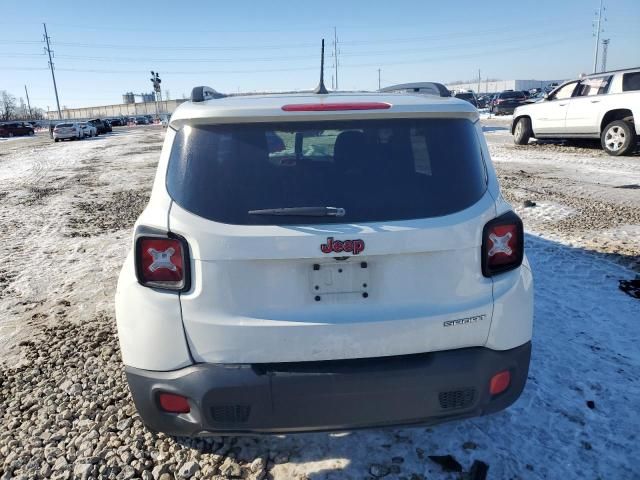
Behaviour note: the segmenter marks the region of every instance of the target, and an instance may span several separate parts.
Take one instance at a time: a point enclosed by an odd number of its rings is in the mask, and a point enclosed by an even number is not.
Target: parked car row
[[[93,137],[112,132],[112,127],[109,121],[97,118],[82,122],[67,122],[56,124],[52,131],[52,137],[55,142],[67,139],[70,140],[75,140],[82,139],[86,137]]]
[[[106,121],[108,121],[112,127],[126,126],[127,124],[127,119],[124,117],[111,117],[106,119]]]
[[[517,107],[530,103],[534,103],[543,99],[548,94],[549,90],[546,86],[545,88],[536,88],[528,91],[510,90],[505,90],[497,93],[477,95],[472,91],[468,91],[452,92],[452,96],[465,100],[472,104],[478,108],[488,108],[490,112],[496,115],[512,114]]]
[[[150,114],[143,115],[138,115],[126,117],[112,117],[107,119],[111,124],[113,126],[144,125],[153,124],[158,120],[158,117]]]

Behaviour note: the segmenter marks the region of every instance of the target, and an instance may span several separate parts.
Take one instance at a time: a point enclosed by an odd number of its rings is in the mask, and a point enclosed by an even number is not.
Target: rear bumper
[[[211,434],[272,433],[339,430],[400,425],[426,424],[493,413],[508,407],[520,396],[527,378],[532,343],[528,342],[506,352],[477,347],[397,357],[334,361],[241,365],[199,364],[169,372],[157,372],[126,367],[127,380],[136,406],[145,424],[151,429],[178,436],[195,436]],[[191,411],[186,414],[173,414],[162,411],[157,403],[160,392],[178,393],[189,398]],[[510,370],[511,382],[507,390],[495,396],[489,394],[489,383],[492,376],[504,370]]]

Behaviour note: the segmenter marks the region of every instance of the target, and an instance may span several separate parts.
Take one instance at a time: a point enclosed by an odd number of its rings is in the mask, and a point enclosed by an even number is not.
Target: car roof
[[[171,126],[178,127],[184,124],[273,122],[278,121],[302,121],[348,119],[418,118],[427,116],[452,117],[464,117],[475,121],[478,117],[478,112],[469,102],[451,97],[440,97],[433,95],[425,95],[417,93],[341,93],[321,94],[305,93],[231,96],[199,102],[185,102],[178,107],[171,117]],[[315,105],[330,103],[365,103],[378,102],[390,104],[390,108],[386,109],[327,111],[283,111],[282,107],[289,104]]]
[[[635,72],[640,71],[640,67],[636,67],[632,68],[629,68],[614,70],[599,72],[594,73],[586,75],[582,78],[596,77],[608,74],[618,73],[622,73]]]

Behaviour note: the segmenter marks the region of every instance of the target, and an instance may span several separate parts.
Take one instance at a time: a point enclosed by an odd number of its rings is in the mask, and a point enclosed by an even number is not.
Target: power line
[[[261,45],[256,45],[228,46],[224,47],[208,46],[173,46],[151,45],[137,44],[134,48],[141,49],[152,49],[181,51],[185,50],[202,51],[226,51],[272,49],[311,49],[317,45],[310,43],[308,44],[301,44]],[[132,45],[105,44],[95,43],[61,42],[56,42],[56,46],[64,46],[84,48],[104,48],[132,50]],[[12,43],[8,41],[5,43]]]
[[[138,63],[142,62],[183,63],[228,63],[251,62],[267,62],[283,60],[294,60],[309,59],[311,55],[294,55],[259,57],[209,58],[172,58],[138,57],[91,55],[59,54],[58,58],[118,62],[131,62]],[[341,47],[337,52],[339,56],[352,57],[360,57],[392,55],[396,57],[426,52],[423,46],[414,48],[407,48],[400,50],[375,50],[348,52],[343,53]],[[475,47],[479,44],[474,41],[453,44],[449,43],[443,46],[438,46],[438,51],[455,50],[461,48]],[[0,54],[0,57],[13,58],[38,57],[42,54],[14,52],[7,54]],[[529,37],[540,37],[540,32],[530,35],[521,35],[511,38],[505,38],[503,41],[513,45],[519,41],[524,41]],[[334,64],[335,69],[335,53],[333,53]],[[567,33],[566,29],[563,33]]]
[[[507,47],[500,49],[490,49],[478,52],[471,52],[455,55],[449,55],[451,54],[437,56],[427,57],[420,59],[405,61],[399,61],[385,62],[382,66],[399,65],[410,65],[421,64],[433,61],[446,60],[455,60],[463,58],[475,58],[479,56],[511,52],[512,51],[527,51],[536,50],[543,46],[553,45],[557,45],[558,40],[551,40],[553,41],[539,42],[528,47],[515,46],[517,47]],[[363,63],[361,64],[344,64],[343,68],[362,67],[366,67],[379,66],[375,63]],[[571,37],[566,37],[564,40]]]
[[[508,29],[489,29],[481,31],[468,31],[456,33],[449,33],[425,35],[413,37],[404,37],[375,40],[368,39],[364,40],[342,40],[341,44],[347,46],[352,46],[373,44],[380,43],[388,44],[393,43],[410,43],[422,41],[443,40],[449,41],[451,38],[478,37],[490,36],[495,34],[502,35],[516,35],[520,36],[524,33],[522,28]],[[536,29],[528,34],[531,35],[540,36],[548,33],[564,33],[568,31],[575,31],[582,30],[582,27],[565,28],[555,28],[546,30]]]
[[[382,67],[397,65],[414,65],[441,60],[454,60],[464,58],[475,58],[479,56],[490,55],[515,51],[529,51],[538,49],[542,46],[557,44],[560,41],[566,40],[566,38],[550,40],[546,42],[539,42],[528,47],[516,46],[506,47],[501,49],[487,48],[476,51],[469,51],[462,54],[451,54],[437,55],[416,59],[386,62],[382,63]],[[177,71],[165,71],[164,75],[186,75],[209,74],[250,74],[280,72],[296,71],[317,70],[317,65],[283,68],[263,69],[221,70]],[[95,69],[67,68],[57,68],[56,71],[113,74],[128,74],[132,73],[137,74],[142,73],[143,69],[125,70]],[[376,63],[369,63],[343,64],[342,66],[348,68],[371,67],[381,67],[380,62]],[[7,70],[41,70],[40,68],[18,67],[0,67],[0,69]]]
[[[312,49],[316,47],[316,43],[296,43],[278,44],[207,46],[197,45],[177,45],[139,44],[131,45],[76,42],[55,42],[55,46],[63,46],[83,48],[106,48],[131,50],[132,49],[155,49],[179,51],[183,50],[206,51],[223,51],[285,49]],[[361,40],[340,41],[341,45],[353,46],[396,43],[413,43],[418,41],[447,40],[451,38],[480,37],[496,34],[513,34],[522,35],[522,28],[512,30],[506,29],[496,29],[471,32],[467,31],[463,32],[431,35],[414,37],[408,37],[373,40],[369,39]],[[538,29],[528,35],[533,36],[538,36],[556,32],[563,33],[570,31],[566,28],[543,31]],[[40,42],[25,40],[0,40],[0,44],[37,44]],[[338,33],[334,29],[334,43]],[[570,30],[578,31],[577,26]]]

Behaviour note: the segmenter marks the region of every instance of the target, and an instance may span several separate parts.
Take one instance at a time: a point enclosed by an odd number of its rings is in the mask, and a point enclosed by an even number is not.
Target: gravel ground
[[[175,473],[182,478],[230,478],[263,479],[268,468],[283,458],[280,452],[258,450],[254,439],[216,438],[197,440],[173,438],[147,431],[143,426],[130,399],[120,357],[113,319],[104,315],[98,315],[77,325],[63,320],[55,326],[45,327],[19,345],[24,355],[19,366],[0,371],[0,412],[4,427],[0,436],[0,457],[4,478],[38,478],[67,479],[71,478],[168,479]],[[59,309],[64,310],[71,306],[62,302]]]
[[[53,144],[44,136],[0,144],[0,232],[11,261],[0,264],[0,457],[0,479],[138,478],[170,480],[176,478],[353,478],[456,479],[471,478],[469,472],[474,461],[490,461],[487,444],[498,443],[504,427],[529,416],[525,401],[546,410],[544,392],[528,397],[500,417],[499,425],[487,418],[430,429],[396,429],[361,433],[257,438],[247,437],[192,440],[151,433],[144,428],[129,397],[115,334],[113,298],[118,271],[129,246],[131,225],[146,203],[163,134],[154,128],[137,128],[82,142]],[[616,161],[596,150],[546,146],[516,149],[503,141],[493,143],[487,134],[506,198],[515,203],[531,233],[584,249],[571,264],[576,268],[591,263],[591,252],[608,254],[619,264],[638,266],[640,215],[640,157]],[[497,447],[502,464],[490,466],[502,478],[555,478],[548,466],[536,465],[523,451],[511,454],[504,445]],[[588,412],[564,412],[560,418],[542,419],[550,430],[558,423],[582,429],[576,448],[587,466],[595,461],[589,454],[600,446],[585,434],[585,418],[593,422],[592,430],[612,420],[605,409],[601,419]],[[428,456],[453,450],[461,464],[448,474]],[[626,445],[638,442],[634,435],[623,439],[601,437],[599,441],[626,454]],[[537,242],[532,246],[546,262],[563,247]],[[576,478],[607,478],[574,464],[562,466]],[[580,384],[572,388],[593,396],[604,389],[598,384]],[[592,339],[585,348],[591,353],[604,349],[618,363],[620,358]],[[574,307],[547,303],[550,317],[557,309],[575,317]],[[632,468],[625,464],[617,478],[633,478]],[[542,388],[543,374],[530,378],[531,388]],[[542,287],[542,295],[555,299],[552,284]],[[626,387],[632,396],[638,387],[634,376]],[[574,271],[575,292],[581,290],[579,270]],[[632,360],[624,356],[626,372],[635,370]],[[600,265],[608,277],[619,274]],[[624,464],[625,459],[612,458],[610,464]],[[557,449],[548,454],[559,463]],[[577,355],[581,344],[571,343]],[[562,437],[563,446],[573,440]],[[525,208],[524,201],[537,203]],[[627,315],[632,306],[625,304]]]

